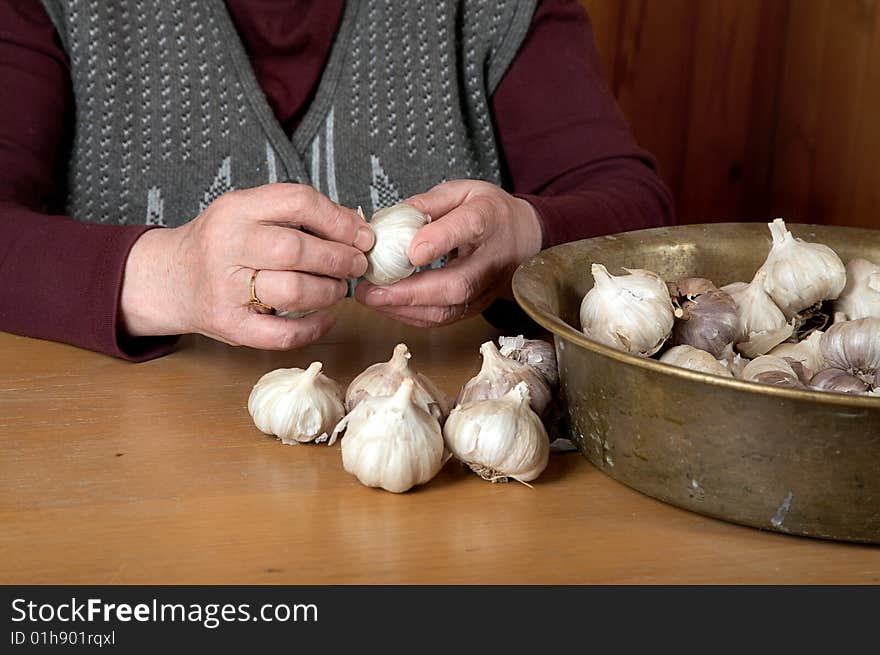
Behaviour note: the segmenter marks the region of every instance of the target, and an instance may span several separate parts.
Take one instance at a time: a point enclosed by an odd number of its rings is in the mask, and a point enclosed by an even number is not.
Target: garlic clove
[[[403,493],[415,486],[426,483],[438,473],[447,459],[444,455],[444,442],[439,422],[419,403],[415,401],[415,381],[406,377],[392,396],[366,397],[339,422],[331,438],[331,443],[343,434],[341,449],[344,469],[366,486],[377,487],[396,493]]]
[[[456,399],[456,406],[474,401],[500,398],[522,382],[526,383],[529,393],[531,406],[539,415],[543,414],[552,400],[551,391],[544,377],[533,366],[502,356],[492,340],[481,344],[480,351],[483,359],[480,371],[463,386]]]
[[[750,335],[756,333],[765,333],[782,328],[787,322],[785,316],[766,291],[763,283],[767,273],[759,270],[750,283],[734,283],[721,287],[721,290],[729,294],[736,304],[739,320],[738,341],[747,341]]]
[[[256,426],[264,433],[277,436],[284,444],[289,444],[323,441],[344,415],[343,394],[342,387],[321,372],[322,363],[314,362],[305,370],[299,368],[277,369],[262,376],[252,389],[248,402],[248,409]]]
[[[821,349],[821,343],[822,331],[816,330],[811,333],[807,338],[797,343],[782,343],[770,350],[768,354],[786,358],[790,358],[800,362],[809,373],[811,375],[825,368],[825,364]]]
[[[669,336],[673,326],[674,310],[666,284],[656,273],[642,269],[627,269],[628,275],[612,276],[603,265],[594,263],[590,269],[595,282],[593,287],[583,298],[580,309],[581,329],[587,337],[603,344],[634,354],[650,356],[657,352]]]
[[[775,386],[797,388],[805,388],[797,373],[785,359],[771,355],[762,355],[754,359],[745,366],[740,377],[744,380]]]
[[[871,386],[880,385],[880,318],[869,317],[860,319],[835,323],[821,337],[820,347],[825,362],[828,367],[840,369],[859,378]]]
[[[544,471],[548,463],[550,446],[549,438],[541,420],[530,407],[528,384],[521,382],[500,398],[469,402],[455,407],[446,422],[443,432],[445,443],[455,457],[466,464],[482,478],[495,482],[505,481],[510,478],[523,482],[534,480]]]
[[[393,206],[382,209],[374,213],[369,223],[375,234],[376,240],[372,249],[367,253],[368,267],[364,275],[367,280],[375,285],[384,286],[392,284],[413,274],[415,267],[408,258],[410,245],[417,232],[430,221],[429,217],[410,205],[400,203]]]
[[[686,345],[679,345],[671,348],[665,352],[658,361],[675,366],[724,377],[732,377],[732,373],[724,362],[716,359],[708,352]]]
[[[786,319],[790,319],[803,310],[825,300],[838,298],[846,285],[846,270],[838,255],[830,247],[817,243],[811,243],[795,237],[789,232],[782,218],[776,218],[769,226],[773,241],[768,257],[759,270],[765,273],[762,286],[785,315]]]
[[[719,359],[736,378],[740,378],[743,370],[750,360],[741,356],[740,354],[735,352],[732,344],[726,347],[722,353],[722,355]]]
[[[533,340],[525,339],[522,334],[515,337],[500,336],[498,340],[500,354],[510,359],[533,366],[543,377],[548,386],[551,390],[558,387],[559,375],[555,350],[553,344],[537,339]]]
[[[729,294],[716,288],[711,281],[701,278],[686,278],[669,283],[668,286],[675,310],[675,320],[670,341],[672,345],[689,345],[709,353],[715,358],[719,358],[725,347],[734,342],[739,332],[739,317],[736,303]]]
[[[841,393],[858,394],[863,394],[868,392],[870,388],[869,385],[859,378],[843,370],[835,368],[827,368],[820,371],[810,379],[810,386],[817,390]]]
[[[856,258],[846,264],[846,284],[842,293],[834,303],[835,317],[835,323],[839,320],[854,320],[871,317],[880,318],[880,266],[865,259]]]
[[[794,318],[791,323],[786,324],[777,329],[761,332],[754,332],[749,334],[747,340],[737,343],[736,347],[743,356],[752,359],[768,353],[778,345],[790,338],[794,332]]]
[[[351,412],[365,397],[391,395],[397,390],[404,379],[412,379],[414,383],[413,400],[427,409],[442,423],[451,409],[451,404],[447,395],[426,376],[413,370],[410,366],[411,354],[406,345],[402,343],[395,346],[390,361],[377,363],[368,367],[351,381],[346,391],[345,398],[346,409]]]

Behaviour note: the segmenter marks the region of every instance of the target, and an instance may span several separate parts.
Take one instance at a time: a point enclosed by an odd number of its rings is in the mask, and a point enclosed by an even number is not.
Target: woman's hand
[[[356,212],[338,205],[308,186],[282,183],[223,194],[194,220],[178,228],[150,230],[135,243],[127,261],[121,299],[121,324],[130,336],[199,333],[230,344],[281,350],[299,347],[319,339],[335,322],[331,314],[321,310],[297,320],[262,313],[249,305],[251,276],[256,269],[255,291],[260,301],[281,311],[298,312],[327,308],[346,296],[346,277],[360,277],[368,266],[364,254],[374,243],[374,234]]]
[[[432,221],[418,232],[410,247],[409,258],[414,265],[422,266],[457,248],[459,254],[443,268],[419,273],[387,287],[379,287],[362,281],[356,289],[356,298],[386,315],[408,324],[425,327],[447,324],[484,309],[498,296],[509,293],[512,274],[518,265],[540,251],[542,244],[542,228],[537,212],[527,201],[516,198],[491,183],[469,180],[457,180],[444,183],[404,201],[432,217]]]

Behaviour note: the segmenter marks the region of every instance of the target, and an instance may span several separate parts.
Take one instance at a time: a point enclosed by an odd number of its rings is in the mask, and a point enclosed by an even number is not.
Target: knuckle
[[[472,295],[473,291],[473,286],[468,278],[460,274],[452,277],[447,284],[447,300],[454,305],[466,303]]]
[[[446,306],[438,308],[433,311],[434,316],[432,317],[435,322],[439,324],[449,323],[455,318],[456,312],[454,307],[450,306]]]
[[[275,241],[274,246],[277,250],[275,254],[279,260],[288,262],[292,264],[297,262],[301,259],[303,252],[303,246],[301,234],[295,231],[290,231],[288,238]]]

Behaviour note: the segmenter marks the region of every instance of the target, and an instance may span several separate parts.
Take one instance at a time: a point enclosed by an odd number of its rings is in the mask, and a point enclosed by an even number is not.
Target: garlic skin
[[[351,381],[345,393],[345,408],[350,412],[367,396],[392,396],[404,379],[412,379],[414,384],[413,397],[417,403],[425,405],[433,416],[442,423],[448,415],[451,408],[449,397],[426,376],[411,369],[409,365],[411,354],[406,345],[402,343],[395,346],[391,359],[386,362],[379,362],[368,367]]]
[[[594,263],[590,269],[595,283],[592,289],[584,296],[580,308],[581,329],[588,338],[629,353],[650,357],[658,351],[669,336],[674,323],[674,308],[665,282],[655,273],[641,269],[627,269],[628,275],[612,276],[603,265]]]
[[[690,369],[696,371],[726,377],[734,377],[724,362],[717,360],[708,352],[686,345],[677,345],[665,352],[659,361],[671,365]]]
[[[500,398],[470,402],[454,407],[443,429],[444,440],[451,453],[484,479],[495,482],[504,481],[510,478],[523,482],[534,480],[544,471],[549,461],[550,441],[541,419],[530,408],[528,386],[522,381]]]
[[[736,348],[746,357],[751,359],[767,353],[773,348],[790,337],[794,331],[794,321],[788,324],[784,314],[764,289],[765,272],[759,270],[750,283],[738,282],[721,287],[721,290],[729,294],[736,304],[738,316],[738,335],[736,339]]]
[[[797,343],[783,343],[773,348],[768,354],[780,357],[793,359],[800,362],[808,372],[812,375],[825,368],[825,362],[821,350],[821,340],[823,332],[816,329],[805,339]]]
[[[828,368],[820,371],[810,379],[810,386],[817,390],[841,393],[858,394],[863,394],[868,392],[870,388],[864,381],[840,369],[832,368]]]
[[[430,218],[410,205],[400,203],[393,206],[382,209],[373,214],[369,224],[373,230],[376,238],[374,246],[366,255],[368,266],[364,276],[371,283],[381,286],[390,285],[411,275],[416,270],[409,258],[409,247],[416,233],[429,222]]]
[[[846,285],[846,270],[839,256],[830,248],[822,244],[807,242],[795,237],[788,231],[782,218],[776,218],[769,226],[773,240],[770,252],[766,260],[759,270],[764,272],[763,287],[789,320],[801,311],[826,299],[837,299]]]
[[[412,378],[405,378],[393,396],[367,397],[339,422],[331,437],[331,444],[344,432],[341,444],[342,458],[345,471],[355,476],[363,484],[370,487],[378,487],[394,493],[403,493],[415,486],[428,482],[439,472],[444,463],[444,442],[440,424],[414,396],[414,382]]]
[[[675,320],[670,341],[673,346],[686,345],[708,352],[716,359],[720,357],[725,347],[734,342],[739,332],[739,317],[736,303],[729,294],[716,288],[711,281],[701,278],[688,278],[673,282],[668,285],[675,309]]]
[[[822,335],[820,346],[825,363],[828,367],[840,369],[857,377],[872,386],[880,386],[880,318],[869,317],[856,320],[835,323]]]
[[[522,334],[515,337],[499,337],[498,341],[500,354],[510,359],[533,366],[544,378],[551,390],[558,387],[559,375],[555,350],[553,345],[545,341],[537,339],[533,340],[525,339]]]
[[[842,293],[833,305],[835,314],[835,323],[839,320],[854,320],[871,317],[880,319],[880,266],[862,258],[856,258],[846,264],[846,284]]]
[[[754,359],[745,366],[741,376],[743,380],[751,381],[774,386],[779,386],[804,389],[805,387],[797,373],[785,359],[771,355],[763,355]]]
[[[286,445],[324,441],[345,413],[342,386],[321,373],[322,366],[321,362],[314,362],[305,370],[298,368],[277,369],[262,376],[251,391],[248,402],[248,410],[257,428],[266,434],[275,435]]]
[[[520,383],[524,383],[528,386],[531,408],[541,416],[552,401],[551,391],[544,377],[533,366],[503,356],[491,340],[481,344],[482,366],[478,373],[463,385],[456,399],[456,406],[476,401],[501,398]]]

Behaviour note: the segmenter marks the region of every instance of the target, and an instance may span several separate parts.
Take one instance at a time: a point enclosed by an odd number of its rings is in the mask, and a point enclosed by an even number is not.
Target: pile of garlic
[[[286,444],[308,442],[333,444],[340,438],[343,468],[365,485],[400,493],[430,481],[453,455],[483,478],[495,482],[513,479],[526,483],[538,477],[548,465],[550,439],[540,416],[550,414],[553,392],[559,381],[553,345],[520,337],[499,337],[500,351],[491,340],[481,345],[483,363],[480,371],[461,388],[452,411],[449,399],[430,379],[410,368],[411,354],[405,344],[397,344],[389,361],[370,365],[349,384],[347,390],[321,373],[321,362],[315,362],[307,369],[278,369],[263,376],[253,388],[247,405],[258,429],[277,436]]]
[[[736,282],[718,288],[710,279],[689,278],[665,282],[655,272],[639,269],[625,269],[627,274],[612,276],[602,264],[593,264],[594,287],[583,297],[580,310],[581,329],[588,338],[621,350],[646,357],[658,356],[661,362],[710,374],[777,386],[880,397],[880,266],[864,259],[853,259],[846,266],[831,248],[794,237],[780,218],[769,224],[773,242],[768,256],[750,282]]]

